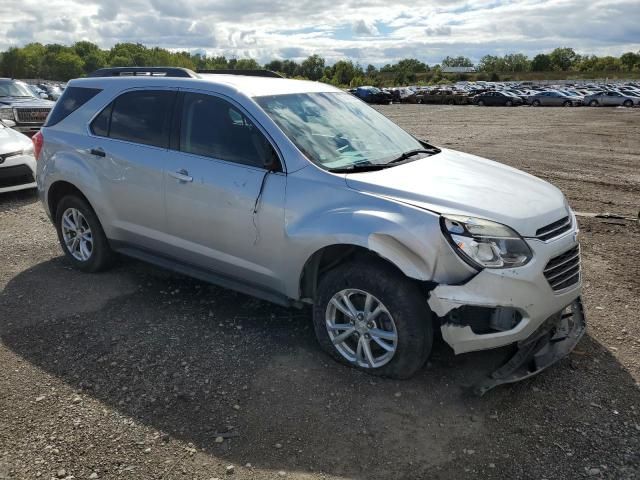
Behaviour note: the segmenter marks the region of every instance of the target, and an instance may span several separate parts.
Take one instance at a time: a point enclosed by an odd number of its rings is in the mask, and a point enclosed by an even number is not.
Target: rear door
[[[614,92],[607,92],[603,97],[603,104],[607,106],[614,106],[619,104],[619,98],[618,98],[616,93]]]
[[[171,115],[176,93],[169,89],[135,89],[121,94],[99,113],[90,124],[90,144],[86,154],[91,157],[106,202],[101,208],[110,210],[107,216],[111,238],[151,249],[159,249],[164,242],[166,225],[163,204],[163,191],[164,171],[168,157],[168,147]]]
[[[192,265],[219,273],[233,280],[238,280],[277,292],[285,291],[281,280],[275,272],[283,254],[281,248],[284,243],[284,200],[286,179],[276,150],[264,132],[239,105],[224,97],[197,91],[180,92],[176,118],[177,125],[165,179],[165,196],[168,230],[173,237],[171,255]],[[267,162],[274,162],[273,171],[264,167]]]

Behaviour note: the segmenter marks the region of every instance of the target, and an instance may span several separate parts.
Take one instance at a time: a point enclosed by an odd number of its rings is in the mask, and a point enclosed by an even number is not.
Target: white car
[[[0,193],[9,192],[19,190],[35,188],[36,184],[35,180],[36,164],[35,158],[33,152],[33,145],[31,140],[25,135],[10,128],[11,121],[0,121]]]

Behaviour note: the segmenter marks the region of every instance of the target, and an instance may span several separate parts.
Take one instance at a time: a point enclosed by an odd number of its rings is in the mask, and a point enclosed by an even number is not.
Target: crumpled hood
[[[386,197],[421,208],[439,213],[462,214],[488,219],[510,226],[523,236],[535,236],[536,230],[568,215],[564,196],[561,191],[549,183],[531,175],[508,166],[476,156],[443,148],[440,154],[382,170],[345,175],[347,186],[359,191]]]
[[[0,97],[0,107],[8,106],[17,107],[24,107],[43,108],[47,107],[52,108],[55,102],[49,100],[37,98],[35,97],[31,98],[11,97]]]

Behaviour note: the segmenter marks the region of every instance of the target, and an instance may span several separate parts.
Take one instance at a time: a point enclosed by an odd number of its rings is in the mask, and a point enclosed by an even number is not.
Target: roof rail
[[[207,74],[222,74],[233,75],[250,76],[263,77],[280,78],[284,78],[283,76],[276,72],[270,70],[262,69],[199,69],[196,73]]]
[[[89,74],[88,77],[106,77],[129,76],[156,76],[171,77],[194,78],[198,78],[198,75],[193,71],[186,68],[176,67],[111,67],[107,68],[101,68]]]

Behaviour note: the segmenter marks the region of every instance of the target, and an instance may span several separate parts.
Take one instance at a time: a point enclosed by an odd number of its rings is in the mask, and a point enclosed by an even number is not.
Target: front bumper
[[[569,354],[577,344],[586,330],[586,323],[581,299],[577,298],[570,306],[547,319],[532,335],[523,341],[518,343],[518,350],[506,363],[474,387],[474,393],[481,396],[498,385],[517,382],[535,375],[552,365]]]
[[[0,193],[5,193],[20,190],[34,188],[36,187],[35,177],[36,173],[36,163],[33,155],[27,154],[22,154],[9,157],[0,164]]]
[[[570,305],[580,296],[581,286],[581,278],[568,288],[560,291],[553,291],[543,272],[549,260],[577,246],[577,231],[573,230],[558,238],[547,242],[529,238],[528,242],[533,252],[533,259],[526,266],[510,269],[484,269],[462,285],[439,285],[430,292],[428,303],[432,311],[440,318],[443,338],[453,349],[456,354],[500,347],[522,341],[528,338],[550,317]],[[476,327],[474,313],[480,310],[510,312],[517,317],[512,328],[506,328],[481,331]],[[459,313],[461,318],[454,318]]]

